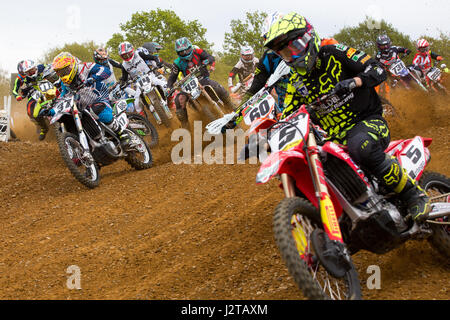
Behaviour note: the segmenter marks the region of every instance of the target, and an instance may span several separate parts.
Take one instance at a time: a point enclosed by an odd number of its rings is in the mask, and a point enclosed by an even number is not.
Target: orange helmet
[[[78,62],[76,57],[71,54],[67,52],[62,52],[56,56],[53,61],[52,66],[54,70],[65,84],[71,84],[75,77],[77,73],[78,69]]]
[[[338,44],[338,41],[333,38],[323,38],[321,42],[321,46],[329,45]]]

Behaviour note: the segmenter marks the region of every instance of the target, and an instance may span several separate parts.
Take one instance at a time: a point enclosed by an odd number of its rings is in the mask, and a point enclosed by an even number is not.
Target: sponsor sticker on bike
[[[243,112],[243,115],[245,124],[250,125],[257,119],[266,117],[272,112],[275,105],[275,99],[267,92],[260,97],[260,99],[256,101],[253,105],[248,106]]]
[[[413,179],[416,179],[423,170],[426,164],[426,156],[424,146],[422,141],[420,137],[415,137],[403,150],[399,157],[401,162],[402,166]]]
[[[271,132],[269,143],[272,153],[280,151],[285,151],[290,149],[296,146],[301,143],[308,130],[308,124],[309,118],[307,114],[303,113],[300,113],[294,117],[289,119],[286,123],[282,123],[278,128]]]

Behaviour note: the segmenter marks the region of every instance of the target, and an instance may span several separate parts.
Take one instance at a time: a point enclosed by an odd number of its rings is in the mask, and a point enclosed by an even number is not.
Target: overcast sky
[[[86,1],[45,1],[21,0],[17,2],[3,2],[0,14],[0,39],[1,43],[0,60],[0,67],[10,72],[15,72],[18,60],[27,59],[38,59],[42,57],[46,49],[72,42],[81,42],[93,40],[97,43],[106,43],[115,32],[120,32],[119,24],[125,22],[131,18],[132,13],[139,11],[149,11],[157,8],[173,10],[183,20],[198,20],[207,30],[207,40],[215,44],[214,50],[222,50],[224,33],[230,31],[230,20],[235,19],[245,19],[245,12],[261,11],[269,13],[277,10],[285,13],[296,11],[307,17],[322,37],[332,35],[345,26],[354,26],[363,20],[366,15],[384,19],[400,31],[409,35],[414,39],[423,34],[437,36],[440,30],[450,32],[449,18],[450,8],[450,0],[394,0],[360,1],[302,0],[233,0],[215,1],[158,0]]]

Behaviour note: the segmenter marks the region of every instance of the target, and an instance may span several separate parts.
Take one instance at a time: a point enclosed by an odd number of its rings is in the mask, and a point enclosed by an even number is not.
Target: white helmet
[[[285,14],[277,11],[276,11],[271,14],[268,15],[265,19],[262,25],[261,31],[261,36],[264,40],[265,42],[267,35],[267,34],[273,24],[273,23],[282,18]]]
[[[241,55],[241,60],[244,64],[248,64],[253,62],[254,58],[254,51],[252,47],[248,46],[243,46],[242,48],[241,46],[240,57]]]

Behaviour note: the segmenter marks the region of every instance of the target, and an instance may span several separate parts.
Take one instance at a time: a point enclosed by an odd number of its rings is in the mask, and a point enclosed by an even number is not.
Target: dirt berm
[[[40,143],[31,124],[20,112],[24,106],[19,104],[15,118],[15,128],[21,142],[0,143],[0,299],[304,299],[288,273],[275,244],[272,231],[272,216],[274,208],[283,196],[276,180],[264,186],[255,186],[255,176],[259,165],[242,164],[228,165],[175,165],[170,161],[171,143],[168,132],[162,132],[162,146],[154,150],[155,166],[147,171],[134,171],[123,160],[101,170],[102,181],[98,188],[90,191],[76,181],[62,162],[54,138]],[[359,274],[365,299],[450,299],[450,263],[426,242],[411,242],[383,256],[361,251],[353,257]],[[434,139],[431,148],[432,160],[428,168],[450,176],[449,119],[448,98],[429,98],[420,94],[398,93],[391,99],[404,118],[390,122],[393,139],[420,135]],[[369,290],[366,285],[369,265],[378,265],[381,270],[381,290]],[[81,290],[69,290],[66,285],[69,275],[66,270],[73,264],[81,269]]]

